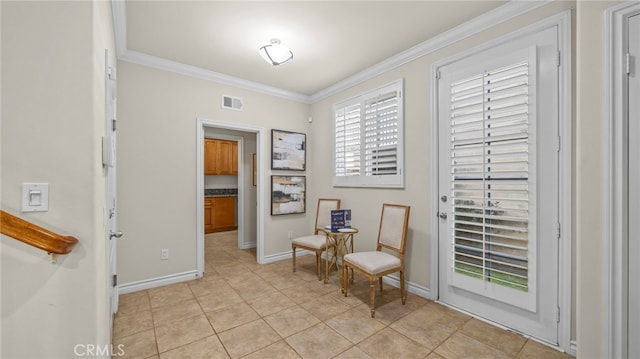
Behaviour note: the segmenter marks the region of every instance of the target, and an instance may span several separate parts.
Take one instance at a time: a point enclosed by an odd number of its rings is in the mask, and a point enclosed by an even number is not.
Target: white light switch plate
[[[23,183],[22,190],[22,212],[33,212],[48,211],[49,205],[49,183]]]

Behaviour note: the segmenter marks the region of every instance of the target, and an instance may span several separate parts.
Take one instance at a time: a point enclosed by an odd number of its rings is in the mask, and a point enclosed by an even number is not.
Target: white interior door
[[[628,261],[628,332],[629,358],[640,358],[640,307],[640,220],[640,168],[640,77],[638,73],[640,66],[640,14],[629,18],[628,28],[629,50],[629,83],[628,100],[629,136],[628,140],[629,146],[629,204]]]
[[[116,255],[117,253],[117,239],[123,234],[117,229],[116,180],[116,105],[117,101],[116,94],[116,70],[112,63],[107,50],[106,52],[106,67],[105,71],[106,81],[106,132],[103,142],[103,164],[106,176],[106,232],[108,244],[108,253],[111,283],[110,290],[110,307],[112,313],[116,313],[118,309],[118,296]]]
[[[439,267],[438,292],[440,301],[550,343],[558,344],[558,207],[559,124],[558,119],[558,59],[557,28],[552,27],[532,35],[495,46],[440,67],[438,89],[439,165]]]

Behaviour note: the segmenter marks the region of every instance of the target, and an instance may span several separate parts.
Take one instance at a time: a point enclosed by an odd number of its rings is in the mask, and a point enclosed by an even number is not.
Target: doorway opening
[[[197,268],[198,276],[202,276],[205,269],[205,238],[204,215],[205,191],[206,187],[204,171],[204,145],[205,137],[225,138],[238,143],[238,170],[236,182],[237,190],[236,210],[237,226],[237,247],[243,249],[255,247],[256,259],[258,263],[264,263],[263,246],[263,221],[264,206],[262,198],[263,177],[259,171],[262,167],[263,159],[261,144],[263,142],[265,129],[257,127],[198,118],[197,123],[197,177],[196,193],[197,233]],[[227,177],[227,183],[232,183],[233,179]],[[210,187],[216,184],[209,183]],[[254,178],[254,166],[255,168],[255,182]]]

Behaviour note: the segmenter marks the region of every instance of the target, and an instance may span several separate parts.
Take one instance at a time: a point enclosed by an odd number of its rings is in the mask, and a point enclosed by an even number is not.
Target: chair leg
[[[342,286],[341,291],[343,292],[345,297],[347,297],[348,283],[348,267],[343,261],[342,270]]]
[[[318,280],[321,280],[321,254],[318,252],[316,252],[316,258],[317,270]]]
[[[325,266],[324,283],[326,284],[328,283],[329,269],[330,265],[329,256],[329,250],[327,247],[325,254]]]
[[[404,272],[402,269],[400,272],[400,286],[402,302],[403,306],[406,302],[406,296],[407,296],[405,288],[405,283]]]
[[[379,284],[380,290],[382,293],[383,287],[383,277],[379,277]]]
[[[371,313],[371,317],[374,318],[375,316],[375,277],[371,276],[373,277],[370,277],[370,301]]]
[[[292,246],[292,250],[293,264],[292,262],[293,268],[293,272],[296,272],[296,247],[294,246]]]

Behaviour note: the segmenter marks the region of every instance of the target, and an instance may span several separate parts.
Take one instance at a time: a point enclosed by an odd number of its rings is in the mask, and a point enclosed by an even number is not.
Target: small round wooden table
[[[324,284],[328,283],[329,269],[335,266],[336,270],[340,271],[340,264],[345,254],[354,253],[354,244],[353,242],[354,234],[359,232],[357,228],[347,228],[337,229],[339,230],[334,232],[329,228],[325,228],[321,230],[326,234],[326,242],[327,254],[325,270],[325,275]],[[329,260],[329,248],[333,248],[331,257]],[[338,261],[338,256],[340,259],[340,263]]]

